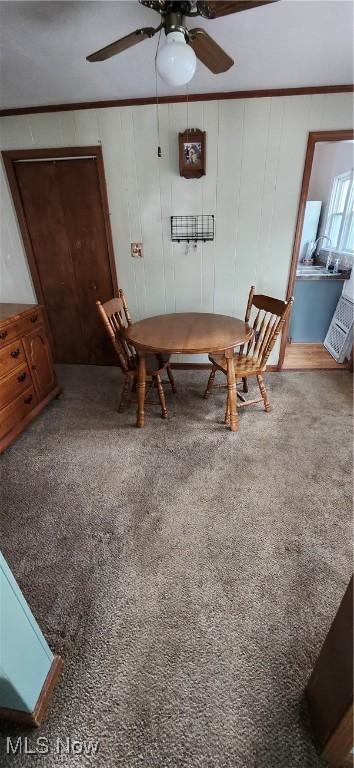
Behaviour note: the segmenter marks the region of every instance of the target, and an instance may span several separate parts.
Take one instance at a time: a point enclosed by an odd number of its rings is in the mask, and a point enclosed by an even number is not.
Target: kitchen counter
[[[296,280],[332,280],[341,281],[348,280],[350,277],[351,270],[342,271],[338,273],[330,272],[323,266],[317,265],[313,265],[309,266],[300,264],[302,265],[298,265],[296,273]]]

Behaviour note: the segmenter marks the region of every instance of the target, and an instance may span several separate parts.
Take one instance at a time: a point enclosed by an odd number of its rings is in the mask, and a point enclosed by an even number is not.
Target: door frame
[[[313,159],[316,143],[321,142],[326,142],[347,141],[354,140],[354,129],[348,130],[341,130],[309,132],[299,203],[293,245],[286,298],[288,301],[293,294],[295,285],[296,271],[301,240],[306,205],[313,163]],[[281,341],[278,365],[278,371],[283,368],[289,328],[290,322],[290,317],[288,317],[284,325]]]
[[[38,302],[46,307],[45,301],[30,235],[28,228],[14,166],[15,160],[29,160],[70,157],[74,159],[89,155],[95,158],[98,175],[100,196],[101,198],[109,261],[112,283],[114,294],[118,296],[118,284],[111,229],[109,207],[102,149],[100,145],[75,147],[60,147],[40,149],[21,149],[5,150],[1,152],[12,198],[20,229],[29,268]]]

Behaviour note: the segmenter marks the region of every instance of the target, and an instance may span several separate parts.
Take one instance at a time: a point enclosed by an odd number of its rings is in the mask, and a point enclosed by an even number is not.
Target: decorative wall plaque
[[[180,175],[186,178],[199,178],[206,174],[206,133],[197,129],[188,129],[182,133],[179,133],[179,159]]]

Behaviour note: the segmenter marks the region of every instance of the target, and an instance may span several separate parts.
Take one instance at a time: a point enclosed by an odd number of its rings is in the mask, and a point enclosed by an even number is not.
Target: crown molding
[[[318,86],[291,88],[265,89],[194,94],[170,96],[163,96],[158,98],[158,104],[220,100],[244,99],[322,94],[354,92],[354,84],[346,85]],[[152,97],[116,100],[92,101],[58,104],[0,109],[0,117],[17,116],[22,115],[90,109],[99,109],[117,107],[125,107],[140,106],[156,104],[156,97]]]

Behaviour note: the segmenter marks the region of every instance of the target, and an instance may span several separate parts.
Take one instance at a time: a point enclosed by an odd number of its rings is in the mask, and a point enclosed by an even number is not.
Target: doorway
[[[96,300],[104,302],[118,293],[101,146],[75,148],[7,151],[2,153],[38,302],[46,307],[55,363],[108,364],[115,362],[112,351],[101,326],[95,304]]]
[[[287,297],[295,296],[291,316],[283,329],[279,362],[279,369],[342,369],[350,366],[351,350],[347,348],[344,358],[331,346],[331,335],[336,330],[333,319],[340,302],[352,300],[352,272],[354,251],[353,240],[353,213],[354,193],[353,170],[354,131],[321,131],[309,134],[290,270]]]

